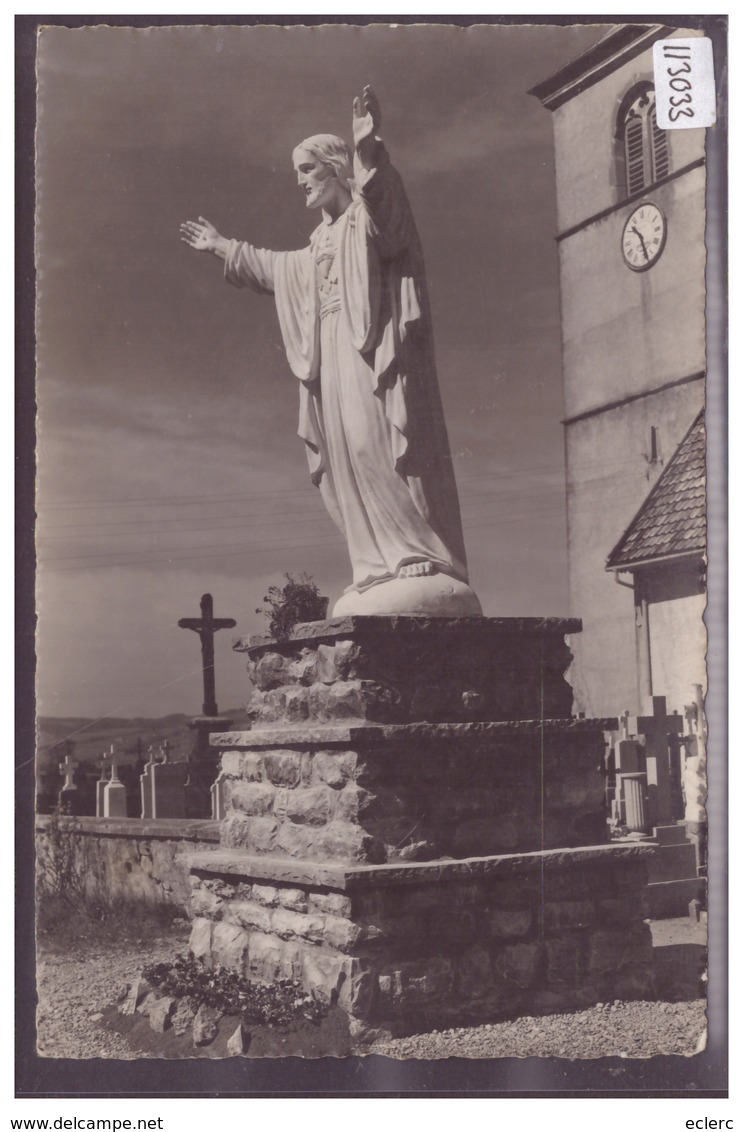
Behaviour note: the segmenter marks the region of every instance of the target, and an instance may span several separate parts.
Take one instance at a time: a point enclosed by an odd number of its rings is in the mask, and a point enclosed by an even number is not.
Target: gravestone
[[[641,745],[635,738],[631,737],[629,730],[630,716],[629,711],[625,711],[621,717],[622,737],[616,748],[616,767],[617,773],[628,774],[637,774],[645,771],[644,753]]]
[[[688,835],[695,843],[697,851],[697,867],[700,875],[705,875],[707,870],[707,728],[702,689],[701,684],[694,684],[694,703],[687,709],[688,737],[686,743],[686,757],[683,770],[684,818]]]
[[[227,778],[221,770],[210,789],[211,803],[211,816],[213,821],[221,821],[226,815],[227,805],[226,786]]]
[[[142,741],[138,739],[133,749],[122,749],[120,744],[111,744],[108,751],[101,755],[99,761],[99,775],[96,785],[95,813],[97,817],[113,817],[122,818],[139,816],[141,799],[140,778],[142,760]],[[114,785],[107,795],[106,790],[113,781]],[[133,805],[132,795],[136,784],[136,794]]]
[[[655,826],[671,822],[674,817],[669,748],[669,734],[680,734],[683,730],[683,718],[678,713],[668,714],[666,710],[666,701],[664,696],[652,696],[651,700],[652,714],[635,717],[631,731],[645,738],[645,759],[648,788],[648,802],[650,809],[650,823]]]
[[[108,818],[127,818],[127,792],[125,786],[118,777],[118,764],[122,757],[116,750],[112,743],[108,756],[103,757],[110,769],[110,777],[103,790],[103,817]]]
[[[615,745],[615,788],[610,807],[611,819],[616,826],[625,826],[632,832],[647,832],[650,827],[644,752],[642,744],[630,734],[630,712],[626,709],[620,717],[621,737]]]
[[[170,745],[166,739],[157,750],[150,748],[150,758],[141,777],[142,811],[141,818],[184,818],[186,814],[186,784],[189,768],[186,762],[169,763]]]
[[[72,758],[71,752],[67,749],[63,761],[59,763],[59,770],[64,780],[60,791],[58,800],[60,813],[76,816],[81,815],[82,798],[80,790],[74,780],[74,773],[80,764]]]
[[[192,855],[192,951],[210,964],[223,964],[260,981],[298,977],[306,990],[345,1009],[357,1036],[379,1028],[395,1032],[542,1011],[570,1009],[648,992],[651,984],[651,942],[641,903],[648,857],[656,850],[643,843],[609,844],[604,809],[604,731],[617,728],[616,719],[572,719],[572,692],[564,676],[572,656],[563,638],[580,630],[580,622],[555,619],[350,617],[298,626],[287,641],[253,638],[241,642],[254,692],[248,710],[253,730],[214,735],[211,743],[223,752],[221,849]]]

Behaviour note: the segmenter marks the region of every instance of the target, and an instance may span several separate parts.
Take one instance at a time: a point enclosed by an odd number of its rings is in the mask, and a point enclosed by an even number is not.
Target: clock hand
[[[646,261],[648,261],[649,257],[644,239],[641,233],[637,227],[633,226],[631,230],[634,234],[635,233],[640,241],[642,250]]]

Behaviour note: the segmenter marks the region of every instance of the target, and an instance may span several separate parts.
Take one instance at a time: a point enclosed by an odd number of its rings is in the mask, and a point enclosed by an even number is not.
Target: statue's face
[[[294,166],[297,176],[298,185],[304,192],[306,199],[306,207],[313,209],[329,206],[334,202],[339,184],[332,167],[321,162],[316,156],[306,149],[300,148],[295,151],[294,158]]]

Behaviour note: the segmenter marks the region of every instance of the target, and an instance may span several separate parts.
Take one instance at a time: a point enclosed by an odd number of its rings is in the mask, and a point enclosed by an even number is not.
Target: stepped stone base
[[[684,917],[688,914],[690,902],[696,899],[706,904],[706,883],[703,877],[688,877],[686,878],[648,883],[645,898],[648,917],[655,920]]]
[[[193,931],[190,944],[195,954],[264,981],[297,977],[307,990],[348,1012],[358,1035],[380,1028],[395,1032],[518,1014],[578,1008],[597,1001],[650,994],[650,941],[642,900],[647,860],[657,849],[643,844],[608,846],[604,804],[604,731],[618,727],[616,719],[572,720],[572,692],[564,677],[571,658],[564,635],[580,631],[580,622],[567,620],[353,616],[299,626],[287,641],[253,638],[240,643],[254,690],[248,710],[254,729],[212,736],[212,746],[221,751],[226,814],[221,824],[221,850],[191,858]]]
[[[332,859],[379,863],[399,858],[419,860],[503,853],[600,843],[608,837],[603,807],[604,785],[600,768],[603,749],[602,720],[560,720],[470,724],[409,724],[382,726],[323,726],[225,733],[211,740],[223,749],[222,780],[227,809],[222,828],[222,844],[252,853],[317,860]]]
[[[683,821],[654,827],[652,840],[659,848],[649,865],[647,897],[648,915],[655,919],[687,916],[689,903],[694,899],[705,900],[705,880],[699,873],[698,844],[687,836],[687,827]]]
[[[570,718],[573,692],[564,675],[573,657],[565,642],[565,634],[580,632],[581,621],[568,619],[394,616],[350,616],[299,625],[285,642],[255,635],[237,642],[235,649],[248,655],[247,671],[254,688],[247,712],[254,728],[357,721],[382,723],[491,721]]]
[[[599,1001],[652,996],[651,939],[641,898],[647,859],[655,849],[645,845],[621,845],[449,861],[375,866],[298,862],[253,856],[225,849],[190,856],[193,889],[191,950],[210,964],[218,963],[263,982],[295,977],[314,995],[347,1011],[357,1040],[383,1031],[394,1033],[528,1014],[584,1008]]]

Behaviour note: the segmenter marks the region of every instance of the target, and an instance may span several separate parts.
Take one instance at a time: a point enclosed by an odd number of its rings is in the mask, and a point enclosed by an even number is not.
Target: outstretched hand
[[[379,101],[371,86],[367,85],[363,89],[362,96],[354,98],[353,107],[353,133],[355,146],[357,150],[361,144],[369,138],[373,139],[381,123],[381,110]]]
[[[198,251],[209,251],[216,252],[222,238],[215,227],[203,217],[199,217],[198,222],[188,221],[180,225],[181,241]]]

